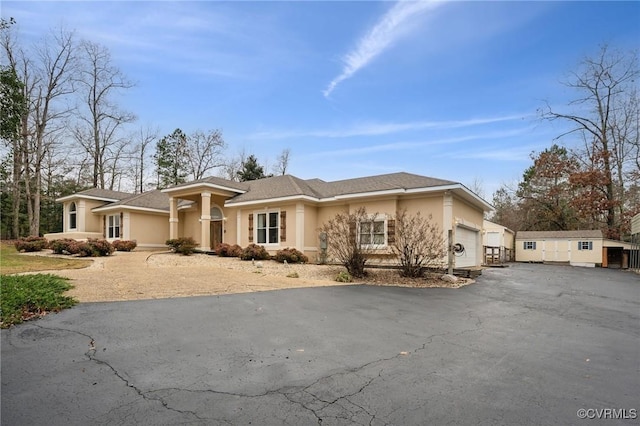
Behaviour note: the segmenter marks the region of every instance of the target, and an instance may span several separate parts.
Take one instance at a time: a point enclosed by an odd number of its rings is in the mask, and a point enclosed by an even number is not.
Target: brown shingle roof
[[[602,238],[603,236],[602,231],[598,230],[575,230],[571,231],[518,231],[516,235],[516,239],[532,239],[555,238]]]
[[[77,193],[72,195],[81,196],[85,196],[103,199],[108,200],[122,200],[129,197],[133,196],[134,194],[123,192],[97,188],[91,188]]]
[[[317,199],[333,197],[343,195],[399,189],[414,189],[454,184],[456,182],[401,172],[396,173],[329,182],[318,179],[303,180],[290,175],[278,176],[253,181],[243,182],[249,186],[247,192],[239,195],[227,201],[228,206],[237,203],[295,196],[307,196]]]

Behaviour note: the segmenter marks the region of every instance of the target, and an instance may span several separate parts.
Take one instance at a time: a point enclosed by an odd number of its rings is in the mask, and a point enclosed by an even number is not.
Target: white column
[[[296,248],[302,252],[304,252],[304,244],[305,238],[304,231],[305,227],[304,216],[304,211],[305,211],[303,203],[297,203],[296,206]]]
[[[201,215],[200,219],[201,225],[201,240],[200,249],[204,251],[210,251],[211,249],[210,235],[211,207],[211,192],[202,192],[201,195]]]
[[[169,220],[170,224],[170,231],[169,238],[174,239],[178,238],[178,225],[179,227],[178,210],[177,206],[178,204],[178,199],[171,197],[170,200],[170,216]]]
[[[443,228],[443,238],[447,245],[447,254],[448,252],[447,260],[449,273],[452,273],[453,268],[455,265],[455,258],[452,254],[450,246],[454,243],[455,237],[453,229],[453,198],[451,192],[447,190],[443,196],[443,220],[442,224]]]
[[[123,212],[123,222],[121,225],[123,229],[123,239],[125,240],[129,240],[131,239],[130,232],[130,213],[128,212]]]
[[[79,200],[76,204],[76,232],[86,232],[86,223],[85,218],[86,204],[84,200]]]

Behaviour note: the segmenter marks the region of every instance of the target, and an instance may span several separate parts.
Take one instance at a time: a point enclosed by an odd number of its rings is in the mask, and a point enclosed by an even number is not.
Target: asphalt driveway
[[[459,289],[418,289],[360,286],[309,288],[233,295],[110,303],[87,303],[1,332],[1,425],[86,425],[90,424],[147,425],[281,425],[384,425],[465,424],[482,425],[549,424],[640,424],[640,277],[629,272],[556,266],[517,264],[509,268],[487,270],[476,284]],[[579,419],[578,413],[594,420]]]

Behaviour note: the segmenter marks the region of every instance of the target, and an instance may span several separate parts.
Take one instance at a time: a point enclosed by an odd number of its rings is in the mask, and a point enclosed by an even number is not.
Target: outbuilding
[[[516,260],[520,262],[563,263],[575,266],[615,268],[629,268],[629,256],[632,248],[630,243],[620,241],[605,239],[601,230],[576,230],[574,231],[519,231],[516,235]]]

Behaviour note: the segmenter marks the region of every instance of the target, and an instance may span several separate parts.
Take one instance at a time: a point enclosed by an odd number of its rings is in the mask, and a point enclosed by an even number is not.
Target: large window
[[[267,213],[257,213],[257,244],[278,244],[279,230],[278,218],[279,214],[278,212],[271,212]]]
[[[373,219],[373,220],[359,223],[359,240],[362,245],[369,246],[386,246],[385,219]]]
[[[112,215],[108,216],[108,232],[107,234],[109,239],[115,239],[120,238],[120,215]]]
[[[578,250],[593,250],[593,242],[591,241],[579,241],[578,244]]]
[[[75,202],[70,203],[69,212],[69,229],[71,229],[75,230],[77,227],[77,207]]]
[[[524,250],[536,250],[536,242],[534,241],[525,241],[524,244]]]

